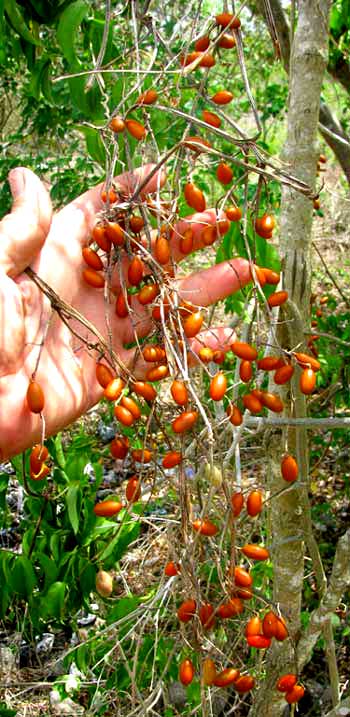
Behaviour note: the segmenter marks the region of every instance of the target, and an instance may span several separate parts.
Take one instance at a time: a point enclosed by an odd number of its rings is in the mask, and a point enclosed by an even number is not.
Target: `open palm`
[[[49,196],[40,180],[28,169],[17,168],[9,177],[14,199],[13,210],[0,224],[0,461],[9,458],[40,440],[41,422],[39,416],[29,412],[25,398],[29,382],[40,356],[36,379],[43,389],[46,399],[44,411],[47,435],[51,435],[69,424],[99,401],[102,391],[95,378],[96,353],[87,351],[83,341],[79,340],[52,310],[50,302],[23,270],[29,266],[65,301],[81,313],[107,338],[106,307],[103,289],[91,289],[82,278],[82,247],[87,244],[98,213],[102,209],[101,186],[93,188],[53,215]],[[207,306],[225,297],[250,281],[250,267],[246,260],[236,259],[178,279],[176,287],[185,300],[197,305]],[[111,305],[110,324],[114,350],[123,363],[130,366],[135,352],[126,349],[125,345],[134,339],[135,321],[118,318]],[[186,228],[192,226],[195,250],[202,247],[201,236],[203,224],[216,224],[215,210],[208,210],[179,222],[171,243],[173,259],[177,262],[182,258],[177,237]],[[150,173],[152,165],[147,165],[131,175],[127,173],[116,179],[120,188],[125,194],[133,192],[136,184]],[[151,330],[150,309],[142,306],[134,299],[137,333],[143,337]],[[206,343],[214,348],[224,345],[232,334],[230,329],[220,328],[206,335]],[[144,194],[154,192],[158,181],[165,181],[155,175],[144,188]],[[84,327],[72,322],[72,327],[85,339],[92,338]],[[133,370],[141,378],[144,374],[145,367],[140,361]],[[118,289],[118,272],[112,279],[113,289]]]

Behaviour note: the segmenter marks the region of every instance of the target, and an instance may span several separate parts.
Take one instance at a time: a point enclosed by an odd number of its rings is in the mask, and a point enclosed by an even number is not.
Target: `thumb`
[[[50,227],[52,216],[52,207],[49,194],[40,180],[30,169],[20,167],[10,171],[8,179],[14,201],[11,212],[0,221],[0,270],[13,277],[21,273],[34,259],[42,248]]]

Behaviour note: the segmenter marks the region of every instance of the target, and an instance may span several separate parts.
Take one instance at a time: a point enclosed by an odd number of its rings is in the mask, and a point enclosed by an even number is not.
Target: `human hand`
[[[1,313],[0,360],[0,460],[5,460],[41,440],[41,417],[30,412],[26,402],[26,392],[39,358],[36,376],[46,398],[44,412],[46,437],[68,425],[99,401],[103,391],[97,382],[95,374],[97,355],[92,355],[52,310],[49,300],[23,271],[28,265],[65,301],[81,313],[106,337],[106,305],[103,289],[92,289],[82,278],[82,248],[87,244],[98,213],[103,208],[100,185],[86,192],[53,216],[50,199],[42,183],[30,170],[19,168],[10,173],[10,183],[14,199],[13,211],[0,222],[0,303]],[[179,295],[192,304],[206,307],[246,285],[252,278],[249,263],[242,259],[235,259],[185,277],[174,279]],[[135,339],[134,326],[129,317],[122,319],[116,316],[111,303],[110,322],[114,350],[123,364],[133,366],[134,351],[124,347]],[[195,250],[201,248],[203,224],[215,224],[217,219],[214,209],[178,221],[171,243],[173,259],[178,263],[182,258],[179,245],[179,237],[186,227],[192,226]],[[228,339],[232,340],[232,329],[219,328],[191,340],[192,348],[198,349],[200,339],[213,348],[228,348]],[[134,191],[136,184],[149,175],[153,165],[147,165],[131,174],[127,173],[117,178],[117,186],[126,195]],[[143,307],[133,298],[132,305],[137,311],[137,332],[139,337],[145,337],[152,328],[149,307]],[[141,196],[154,192],[164,181],[164,176],[155,175],[146,185]],[[132,372],[139,378],[143,377],[146,366],[139,360]],[[113,272],[112,289],[118,290],[118,272]],[[84,333],[80,324],[78,333]],[[86,339],[92,337],[85,331]]]

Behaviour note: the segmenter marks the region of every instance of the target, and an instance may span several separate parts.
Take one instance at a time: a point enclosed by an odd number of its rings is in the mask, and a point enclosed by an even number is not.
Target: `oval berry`
[[[206,51],[210,44],[210,40],[209,36],[202,36],[196,41],[194,47],[196,52],[201,52]]]
[[[113,132],[118,133],[123,132],[125,129],[125,123],[124,121],[121,117],[117,116],[113,117],[109,124],[109,127]]]
[[[243,342],[236,341],[231,344],[230,347],[234,354],[241,359],[249,361],[255,361],[258,355],[256,348],[247,343]]]
[[[276,370],[281,367],[286,365],[281,357],[267,356],[262,358],[257,361],[257,366],[259,370],[263,370],[268,371]]]
[[[133,416],[135,420],[138,420],[141,416],[141,412],[140,408],[136,402],[129,396],[123,396],[121,400],[120,405],[127,409]]]
[[[101,387],[105,388],[113,379],[114,375],[111,369],[106,365],[102,363],[98,362],[96,365],[96,378]]]
[[[181,252],[185,255],[187,255],[193,251],[193,246],[194,242],[193,237],[193,232],[191,228],[187,228],[184,232],[180,239],[179,247]]]
[[[242,360],[240,363],[239,370],[239,375],[242,382],[247,383],[252,379],[253,373],[252,363],[251,362],[246,360]]]
[[[99,255],[94,250],[89,247],[84,247],[82,250],[82,254],[85,262],[89,267],[97,271],[103,270],[103,263]]]
[[[238,426],[242,424],[243,418],[242,414],[239,408],[233,404],[229,404],[229,405],[226,410],[226,413],[229,418],[230,422],[235,426]]]
[[[171,394],[174,400],[177,404],[181,406],[185,406],[188,402],[188,391],[184,382],[178,380],[174,380],[170,388]]]
[[[253,560],[263,561],[269,559],[269,551],[264,547],[254,544],[245,544],[242,548],[242,552],[249,558]]]
[[[189,316],[184,320],[183,325],[184,332],[187,338],[192,338],[198,334],[200,330],[204,320],[202,315],[199,311],[194,313]]]
[[[206,203],[203,192],[193,183],[187,183],[184,188],[184,194],[187,204],[198,212],[203,212],[206,208]]]
[[[243,403],[246,409],[247,409],[252,413],[258,413],[262,411],[263,407],[262,403],[261,402],[256,396],[251,393],[248,394],[244,396],[243,397]]]
[[[203,681],[205,685],[210,686],[212,685],[217,674],[215,664],[211,658],[207,658],[203,661],[202,668]]]
[[[85,283],[94,288],[103,288],[105,283],[104,276],[97,271],[91,268],[83,269],[82,275]]]
[[[288,382],[291,378],[294,372],[294,368],[291,364],[287,364],[282,366],[275,371],[274,378],[274,382],[278,385],[283,385]]]
[[[203,121],[212,126],[218,128],[221,126],[221,119],[216,114],[206,110],[205,109],[202,113],[202,117]]]
[[[217,674],[213,681],[213,684],[218,687],[227,687],[235,683],[239,677],[240,673],[238,669],[232,668],[226,668]]]
[[[240,514],[244,504],[244,498],[243,493],[239,492],[235,492],[231,497],[231,504],[234,517],[238,517]]]
[[[238,678],[238,679],[234,684],[235,689],[240,693],[243,694],[249,692],[255,685],[255,681],[253,677],[249,675],[245,675]]]
[[[253,584],[253,579],[249,572],[240,566],[235,566],[234,571],[234,579],[235,585],[242,587],[249,587]]]
[[[125,120],[125,122],[126,128],[130,135],[132,136],[138,141],[142,140],[146,136],[147,132],[145,127],[140,123],[137,121],[133,119],[128,119],[130,120]]]
[[[107,500],[102,502],[98,503],[94,506],[93,511],[96,516],[106,517],[110,517],[119,513],[123,506],[121,502],[113,500]]]
[[[108,222],[105,227],[105,233],[107,237],[115,246],[120,247],[124,245],[125,241],[125,234],[124,230],[118,222]]]
[[[169,469],[174,467],[180,464],[182,460],[182,453],[176,451],[172,451],[164,455],[162,462],[162,465],[164,469]]]
[[[270,612],[266,613],[263,619],[262,626],[263,634],[268,638],[276,637],[275,636],[277,630],[277,626],[278,618],[273,611],[268,611]]]
[[[167,577],[171,577],[175,576],[180,573],[180,568],[179,564],[172,561],[171,561],[167,563],[165,567],[164,572]]]
[[[166,365],[162,364],[162,365],[155,367],[152,368],[147,371],[146,376],[147,380],[152,381],[160,381],[167,377],[169,374],[169,369],[168,365]]]
[[[262,495],[260,491],[256,490],[250,493],[247,498],[247,512],[250,517],[254,517],[261,513],[262,509]]]
[[[135,419],[133,415],[128,409],[118,404],[114,406],[114,414],[119,422],[128,427],[134,424]]]
[[[242,212],[240,208],[236,206],[232,206],[225,209],[225,213],[227,217],[230,221],[239,221],[242,217]]]
[[[236,616],[240,614],[244,611],[244,605],[239,597],[232,597],[228,602],[223,604],[218,607],[217,611],[217,615],[222,619],[228,619]]]
[[[276,285],[279,283],[280,279],[280,274],[268,268],[263,267],[262,270],[265,276],[266,283],[272,285]]]
[[[300,378],[300,384],[299,382],[301,392],[306,395],[310,395],[314,391],[316,384],[316,373],[311,368],[303,369]]]
[[[263,635],[252,635],[247,637],[247,642],[249,646],[254,647],[258,649],[267,649],[271,644],[271,639]]]
[[[262,391],[259,399],[264,407],[268,408],[270,411],[278,413],[282,412],[284,407],[281,398],[277,395],[266,391]]]
[[[216,535],[218,532],[218,527],[213,523],[210,520],[202,518],[204,519],[198,519],[192,522],[192,526],[195,531],[205,536],[209,536],[210,537]]]
[[[227,388],[227,380],[225,374],[222,372],[218,372],[211,380],[209,390],[210,397],[215,401],[222,400],[226,392]]]
[[[178,607],[177,613],[178,619],[182,622],[187,623],[192,619],[195,614],[196,610],[196,601],[192,599],[187,599]]]
[[[290,692],[296,684],[297,682],[297,677],[296,675],[291,673],[287,673],[279,678],[276,685],[276,689],[281,692]]]
[[[299,702],[302,697],[303,697],[305,692],[305,688],[301,685],[296,684],[290,691],[286,693],[285,698],[288,703],[291,704]]]
[[[120,291],[116,298],[115,311],[116,315],[120,318],[125,318],[129,315],[129,311],[128,306],[123,293],[124,292]]]
[[[222,162],[223,163],[220,163],[217,169],[216,174],[218,180],[221,184],[226,185],[230,183],[232,181],[233,177],[233,170],[227,164]]]
[[[132,476],[128,481],[125,492],[128,502],[137,502],[141,496],[141,489],[140,482],[136,476]]]
[[[142,381],[138,381],[133,384],[133,391],[138,395],[142,397],[147,401],[151,402],[155,400],[157,393],[154,387],[150,384]]]
[[[281,471],[283,479],[288,482],[292,482],[298,479],[298,466],[297,461],[290,455],[288,454],[283,457],[281,464]]]
[[[111,380],[108,384],[104,390],[103,394],[105,398],[112,401],[116,401],[120,396],[125,386],[125,384],[120,377],[116,377]]]
[[[182,413],[176,418],[172,422],[172,430],[176,433],[183,433],[187,431],[192,429],[198,418],[198,411],[186,411]]]
[[[36,444],[32,449],[30,455],[30,471],[35,474],[39,473],[42,466],[49,456],[48,450],[46,446],[41,444]]]
[[[113,440],[110,444],[109,448],[111,453],[114,458],[120,460],[124,460],[128,452],[129,448],[129,438],[121,436],[113,439]]]
[[[271,294],[268,299],[267,302],[270,307],[271,308],[280,306],[286,302],[288,298],[288,292],[286,291],[279,291]]]
[[[249,620],[245,628],[245,636],[247,637],[257,635],[262,635],[262,622],[259,616],[255,615]]]
[[[154,255],[157,261],[160,265],[164,265],[168,264],[170,259],[171,253],[170,248],[170,244],[168,240],[164,235],[160,235],[155,242],[154,251]]]
[[[128,270],[128,281],[131,286],[138,286],[142,279],[144,270],[144,265],[142,260],[138,256],[134,256],[129,265]]]
[[[148,89],[140,95],[136,101],[136,104],[140,105],[145,104],[143,105],[148,105],[152,104],[156,101],[158,97],[158,93],[153,89]]]
[[[191,660],[190,659],[186,659],[181,662],[179,669],[179,680],[184,686],[188,686],[193,680],[195,673],[195,669]]]
[[[129,225],[132,232],[136,234],[140,233],[144,226],[144,219],[141,217],[137,215],[131,215],[129,218]]]
[[[137,297],[138,300],[141,305],[146,305],[152,303],[159,293],[159,289],[158,284],[148,284],[143,287],[138,294]]]
[[[44,393],[40,385],[35,381],[31,380],[28,387],[26,395],[26,399],[29,410],[33,413],[37,414],[41,413],[44,407],[45,403],[45,398]]]
[[[145,449],[134,449],[131,453],[132,457],[135,462],[146,464],[151,462],[153,454],[153,452],[148,449],[144,448]]]
[[[215,620],[214,609],[212,605],[208,603],[204,603],[199,609],[198,613],[200,621],[204,629],[209,630],[213,628],[215,624]]]
[[[231,49],[235,46],[236,42],[234,37],[233,35],[228,33],[224,33],[224,34],[221,38],[218,43],[218,46],[224,49]]]
[[[303,368],[311,368],[315,372],[319,371],[321,366],[319,362],[314,357],[304,353],[296,352],[293,354],[296,359],[299,365]]]
[[[98,224],[93,228],[92,233],[92,237],[93,241],[97,243],[100,248],[104,251],[108,253],[111,249],[111,242],[107,237],[105,233],[105,228],[102,224]]]
[[[226,90],[222,90],[218,92],[211,98],[214,103],[219,105],[223,105],[227,104],[231,102],[233,98],[233,94],[230,92]]]

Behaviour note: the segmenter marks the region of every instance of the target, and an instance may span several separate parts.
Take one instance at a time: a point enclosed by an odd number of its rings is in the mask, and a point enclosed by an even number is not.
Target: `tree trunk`
[[[282,445],[277,433],[268,439],[271,468],[270,484],[271,494],[276,493],[287,486],[281,477],[280,464],[282,455],[286,451],[297,457],[299,468],[299,481],[271,503],[271,549],[274,568],[274,601],[287,621],[290,638],[283,643],[276,643],[267,654],[267,676],[256,695],[249,717],[281,717],[286,706],[284,698],[274,689],[278,677],[285,672],[296,672],[295,647],[299,636],[301,599],[304,573],[304,547],[305,525],[309,523],[307,493],[304,485],[308,480],[308,451],[306,430],[302,428],[289,428],[283,435]],[[285,144],[283,160],[288,163],[288,171],[314,187],[317,162],[317,138],[321,88],[328,55],[328,19],[331,0],[298,0],[298,19],[290,59],[290,80],[287,139]],[[304,328],[309,326],[311,282],[311,230],[313,205],[310,200],[287,187],[283,192],[281,212],[281,251],[284,281],[284,287],[289,293],[289,304],[280,316],[282,323],[279,335],[280,344],[288,351],[297,347],[304,349]],[[296,370],[289,394],[284,396],[286,408],[294,417],[304,417],[306,413],[305,397],[299,390],[300,370]]]
[[[333,152],[337,160],[341,166],[348,182],[350,185],[350,144],[348,137],[343,128],[326,103],[321,103],[319,120],[320,122],[320,131],[325,141]],[[283,65],[287,73],[289,73],[290,55],[290,30],[287,18],[280,0],[268,0],[280,46]],[[345,62],[340,62],[335,66],[328,66],[328,70],[335,80],[341,84],[348,93],[350,90],[350,72],[348,67]],[[252,1],[248,4],[267,21],[266,6],[267,0],[257,0],[254,2]]]

